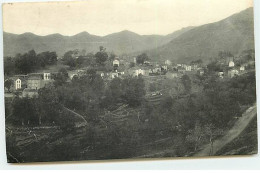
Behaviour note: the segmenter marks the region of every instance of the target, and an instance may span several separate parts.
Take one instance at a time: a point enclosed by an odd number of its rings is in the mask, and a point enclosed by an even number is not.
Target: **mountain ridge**
[[[85,49],[87,53],[93,53],[97,52],[100,46],[104,46],[108,52],[113,52],[118,55],[127,54],[132,55],[136,55],[143,52],[147,53],[152,60],[163,60],[168,59],[177,62],[188,62],[192,60],[201,59],[207,61],[216,57],[219,51],[229,51],[233,54],[236,55],[245,50],[250,49],[254,49],[254,32],[253,9],[252,7],[232,15],[219,21],[194,27],[194,26],[183,28],[167,35],[140,35],[131,31],[126,30],[102,36],[93,35],[85,31],[79,33],[72,36],[65,36],[57,33],[44,36],[39,36],[32,33],[15,34],[4,32],[4,56],[14,56],[18,53],[24,53],[32,49],[39,53],[45,51],[57,51],[58,56],[62,56],[67,51],[77,49]]]
[[[67,51],[75,49],[84,49],[88,52],[94,52],[98,51],[99,46],[103,46],[107,48],[107,50],[115,53],[119,55],[121,54],[130,53],[141,51],[157,47],[158,45],[162,45],[170,41],[170,40],[187,31],[188,29],[182,29],[168,35],[163,36],[161,35],[140,35],[129,30],[125,30],[103,36],[99,36],[91,34],[85,31],[79,33],[71,36],[65,36],[61,34],[57,33],[41,36],[28,32],[21,34],[16,34],[5,32],[3,33],[4,39],[4,56],[14,56],[18,53],[24,53],[32,49],[33,49],[37,52],[50,51],[56,51],[59,56],[63,56],[63,54]]]
[[[237,55],[243,51],[243,50],[254,49],[254,29],[253,12],[253,8],[249,8],[224,19],[217,22],[207,24],[196,27],[186,32],[175,39],[171,40],[170,42],[155,49],[149,50],[145,52],[153,59],[157,58],[162,59],[169,59],[178,62],[184,62],[191,61],[197,59],[201,59],[207,61],[218,56],[218,51],[230,51],[233,55]]]

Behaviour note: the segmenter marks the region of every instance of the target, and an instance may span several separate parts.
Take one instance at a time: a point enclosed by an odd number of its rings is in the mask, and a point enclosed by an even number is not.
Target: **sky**
[[[84,0],[86,1],[52,2],[15,3],[3,5],[3,30],[10,33],[21,34],[27,32],[31,32],[38,35],[45,35],[57,33],[70,36],[85,31],[91,34],[102,36],[117,32],[124,30],[128,30],[143,35],[157,34],[161,35],[165,35],[188,26],[197,26],[218,21],[230,16],[231,15],[253,6],[253,0]]]

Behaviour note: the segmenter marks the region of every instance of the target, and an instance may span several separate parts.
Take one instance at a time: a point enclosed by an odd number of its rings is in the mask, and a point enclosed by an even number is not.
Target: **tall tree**
[[[6,81],[5,79],[4,85],[8,90],[9,93],[10,91],[10,89],[14,82],[12,81],[14,80],[8,79]]]
[[[105,51],[105,48],[102,46],[100,46],[100,51],[95,54],[96,62],[100,65],[104,65],[104,64],[107,60],[108,59],[108,55]]]
[[[149,60],[149,59],[146,53],[141,53],[143,54],[138,55],[136,59],[137,64],[142,64],[146,61]]]

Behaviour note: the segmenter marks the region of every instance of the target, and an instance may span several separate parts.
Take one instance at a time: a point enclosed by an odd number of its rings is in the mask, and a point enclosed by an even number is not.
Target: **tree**
[[[65,68],[61,68],[58,73],[58,75],[57,73],[54,77],[55,82],[54,80],[54,86],[58,87],[56,86],[60,86],[64,84],[65,84],[68,78],[68,73],[66,69]]]
[[[105,51],[105,48],[102,46],[100,46],[100,51],[95,54],[96,62],[100,65],[104,65],[104,64],[107,60],[108,59],[108,55]]]
[[[27,97],[23,98],[18,98],[18,97],[14,99],[12,103],[12,117],[13,117],[15,121],[14,122],[20,123],[23,125],[28,124],[26,125],[37,124],[38,122],[38,118],[39,114],[37,114],[34,102],[37,100],[28,98]]]
[[[218,61],[214,61],[210,63],[207,65],[207,68],[209,73],[213,73],[218,72],[223,70],[223,69],[219,63]]]
[[[39,64],[39,66],[44,67],[47,65],[55,65],[57,62],[57,56],[56,52],[52,52],[46,51],[48,52],[43,52],[37,55],[37,59]]]
[[[63,57],[64,64],[70,66],[71,68],[76,67],[77,64],[76,63],[75,55],[78,54],[78,50],[72,50],[74,51],[69,50],[71,51],[66,52]]]
[[[7,75],[11,75],[15,73],[15,67],[14,58],[10,57],[4,57],[4,74]]]
[[[30,50],[29,52],[22,55],[21,54],[17,54],[15,58],[15,67],[16,73],[21,74],[27,74],[32,72],[37,69],[37,63],[38,65],[36,54],[34,50]]]
[[[186,93],[190,94],[189,93],[191,92],[191,86],[192,88],[191,83],[191,81],[188,75],[183,75],[181,79],[185,89]]]
[[[9,79],[7,79],[6,81],[5,79],[4,85],[8,90],[9,93],[10,91],[10,89],[13,84],[13,80]]]
[[[221,58],[233,57],[234,56],[230,53],[232,52],[226,51],[219,51],[218,56]]]
[[[135,67],[135,63],[134,62],[130,62],[129,67],[130,68]]]
[[[143,54],[138,55],[136,59],[137,64],[143,64],[145,60],[146,61],[149,60],[149,59],[146,53],[141,53]]]
[[[128,77],[124,79],[123,80],[122,85],[123,93],[123,97],[127,104],[128,104],[133,107],[135,107],[140,106],[144,98],[145,94],[145,85],[144,80],[140,77]]]
[[[221,129],[216,128],[213,124],[208,124],[204,126],[205,130],[205,134],[208,138],[211,146],[210,149],[209,154],[210,156],[214,154],[214,146],[213,148],[214,141],[216,138],[224,134],[223,130]]]
[[[109,60],[112,61],[115,59],[116,55],[113,53],[111,53],[109,57]]]
[[[62,110],[62,105],[60,105],[59,99],[57,94],[57,90],[52,86],[47,86],[49,87],[46,87],[39,89],[38,93],[39,93],[38,99],[39,105],[38,103],[39,109],[39,122],[50,123],[57,122],[60,114]]]

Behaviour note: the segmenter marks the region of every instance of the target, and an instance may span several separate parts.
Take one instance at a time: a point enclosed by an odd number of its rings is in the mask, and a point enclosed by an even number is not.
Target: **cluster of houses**
[[[39,96],[38,95],[38,91],[41,87],[42,88],[53,81],[51,74],[52,73],[29,73],[31,74],[23,75],[16,75],[10,78],[14,83],[13,84],[11,87],[10,91],[13,92],[18,92],[22,93],[22,97],[30,97],[30,98]]]
[[[234,57],[229,57],[223,62],[224,61],[220,61],[221,65],[223,66],[223,70],[219,71],[218,74],[219,77],[222,78],[226,77],[233,78],[233,77],[245,72],[246,70],[246,66],[249,64],[245,63],[240,65],[236,65],[234,61]]]
[[[206,71],[207,67],[203,67],[202,64],[194,63],[188,64],[190,65],[184,64],[173,64],[169,59],[160,64],[156,62],[152,62],[146,61],[141,65],[136,63],[136,58],[134,58],[134,66],[130,68],[126,68],[126,62],[125,62],[117,57],[111,63],[112,67],[112,71],[96,71],[96,74],[100,75],[103,79],[107,79],[109,80],[113,79],[117,77],[123,77],[127,75],[136,76],[142,75],[143,76],[155,76],[164,75],[168,78],[172,79],[173,78],[178,78],[185,74],[190,73],[197,73],[202,76]],[[41,88],[54,81],[53,74],[47,72],[45,73],[32,73],[25,75],[17,75],[10,78],[15,82],[10,90],[11,92],[19,91],[23,97],[31,97],[38,96],[38,90]],[[219,63],[223,65],[222,66],[224,70],[217,72],[217,74],[220,78],[229,77],[231,78],[245,71],[246,64],[240,65],[235,65],[234,58],[230,57]],[[75,76],[79,76],[84,75],[87,69],[77,69],[79,70],[69,71],[68,73],[70,80]]]

